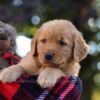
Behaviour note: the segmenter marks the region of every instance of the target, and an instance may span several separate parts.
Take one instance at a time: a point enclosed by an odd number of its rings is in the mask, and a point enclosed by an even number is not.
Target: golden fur
[[[16,80],[19,76],[25,72],[29,73],[30,74],[38,74],[38,82],[41,86],[42,87],[49,87],[53,85],[59,77],[63,76],[66,74],[67,74],[71,76],[78,76],[78,75],[80,68],[79,62],[85,58],[87,56],[88,52],[88,46],[82,36],[82,35],[75,27],[72,23],[66,20],[54,20],[45,23],[39,28],[35,36],[32,41],[31,50],[17,65],[13,65],[17,67],[14,67],[12,66],[8,68],[3,70],[0,74],[0,80],[4,82],[11,82]],[[54,55],[51,61],[48,62],[45,58],[45,54],[47,53],[51,53]],[[14,76],[11,74],[15,74],[16,75],[12,78],[10,77]]]

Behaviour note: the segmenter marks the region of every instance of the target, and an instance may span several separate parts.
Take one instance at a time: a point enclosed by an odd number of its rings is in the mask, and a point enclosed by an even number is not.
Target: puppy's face
[[[85,44],[85,42],[81,37],[81,35],[71,23],[67,21],[61,20],[56,20],[48,22],[43,25],[42,26],[38,31],[33,41],[35,42],[32,43],[32,47],[33,55],[35,56],[37,55],[40,62],[43,66],[60,67],[60,68],[65,67],[70,63],[76,60],[78,61],[82,59],[83,59],[86,54],[87,51],[84,49],[83,51],[85,52],[81,58],[79,58],[75,57],[80,55],[79,54],[75,55],[75,51],[79,52],[78,49],[87,48]],[[78,42],[76,45],[76,41],[78,41],[77,38],[79,38],[81,43],[81,41],[84,42],[80,44]],[[80,46],[85,45],[82,47],[76,47],[77,45],[77,44],[82,45]],[[75,48],[76,48],[78,50],[75,50]]]
[[[56,68],[56,66],[60,67],[62,66],[66,66],[66,64],[70,59],[72,55],[71,56],[72,52],[72,43],[69,42],[73,40],[64,32],[60,33],[60,32],[55,33],[57,32],[51,32],[47,31],[49,32],[43,32],[43,35],[42,33],[38,40],[37,51],[38,49],[38,55],[40,63],[44,65],[45,66],[49,66],[47,65],[51,66],[55,66]]]

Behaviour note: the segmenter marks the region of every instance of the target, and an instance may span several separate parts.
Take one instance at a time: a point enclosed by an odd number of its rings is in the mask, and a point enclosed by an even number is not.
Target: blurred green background
[[[80,73],[80,78],[82,79],[83,83],[83,92],[81,98],[81,100],[100,100],[100,0],[0,0],[0,20],[13,25],[17,29],[17,33],[20,34],[27,36],[30,38],[34,35],[37,29],[43,22],[54,19],[67,19],[72,21],[75,25],[83,34],[83,35],[87,42],[90,46],[90,50],[89,54],[85,60],[81,62],[81,66],[82,66]]]

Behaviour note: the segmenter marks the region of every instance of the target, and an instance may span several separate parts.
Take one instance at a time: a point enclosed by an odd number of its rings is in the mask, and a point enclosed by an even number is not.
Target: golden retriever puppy
[[[57,80],[59,78],[62,76],[66,75],[66,74],[70,76],[78,76],[78,75],[80,68],[79,62],[85,58],[87,56],[88,52],[88,46],[82,36],[82,35],[75,27],[70,21],[64,20],[53,20],[45,23],[40,27],[35,35],[34,39],[32,41],[31,46],[31,50],[18,64],[5,69],[0,73],[0,80],[4,82],[11,82],[16,80],[22,74],[26,72],[30,74],[35,74],[39,75],[37,80],[41,87],[49,87],[53,85]]]

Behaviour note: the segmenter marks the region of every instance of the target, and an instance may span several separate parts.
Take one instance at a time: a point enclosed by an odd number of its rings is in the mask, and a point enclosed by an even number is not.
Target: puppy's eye
[[[60,40],[59,43],[60,45],[65,46],[67,44],[62,40]]]
[[[46,43],[46,39],[42,39],[41,41],[42,43]]]

